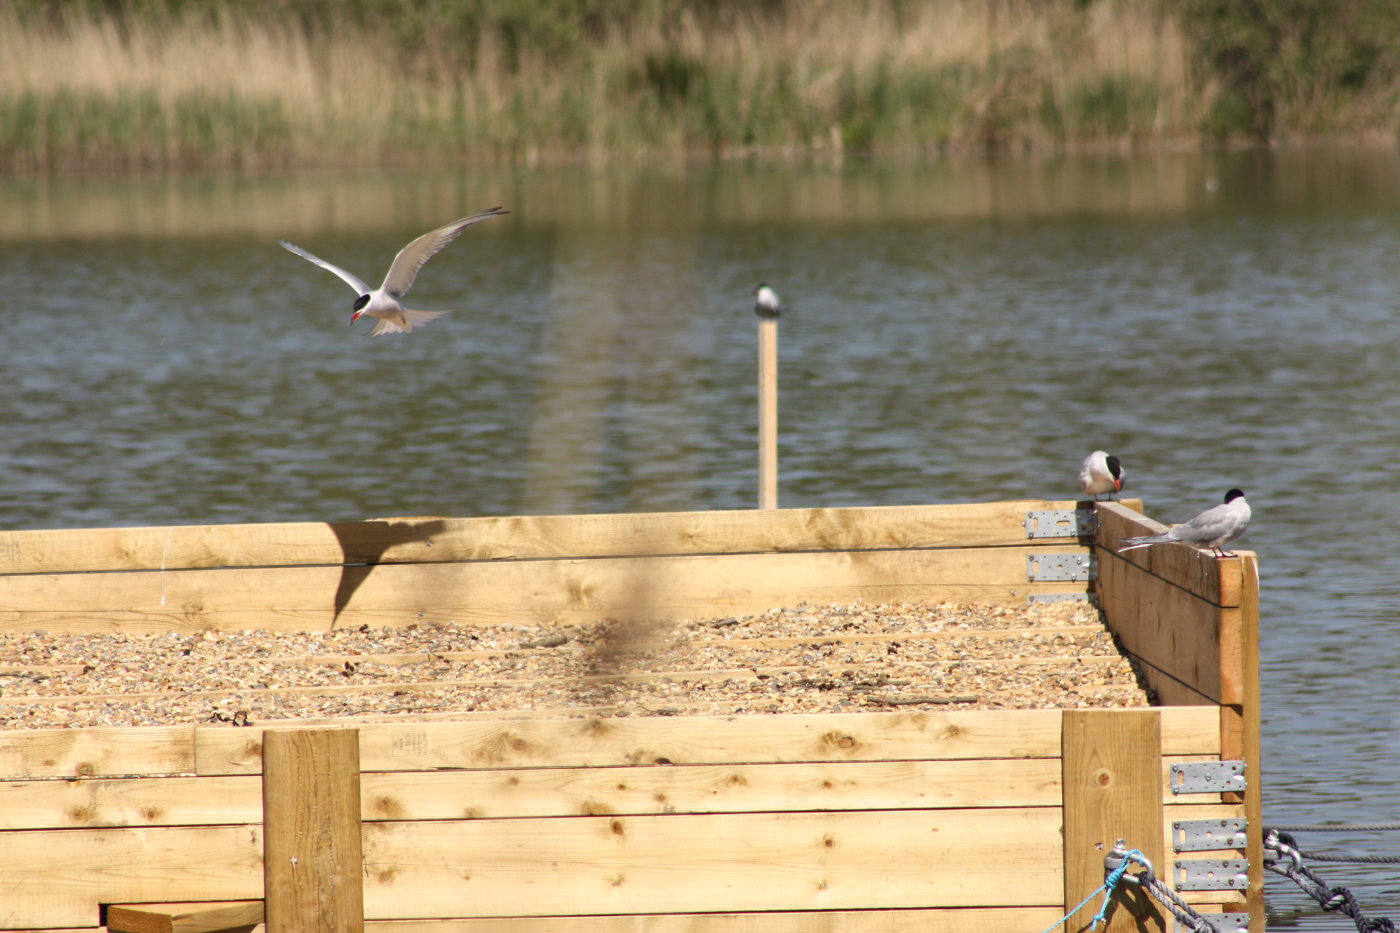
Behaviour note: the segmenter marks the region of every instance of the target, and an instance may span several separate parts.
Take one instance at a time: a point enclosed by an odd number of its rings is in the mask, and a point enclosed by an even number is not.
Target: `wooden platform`
[[[1114,540],[1158,527],[1124,504],[1098,504],[1098,539],[1027,539],[1026,512],[1076,504],[1038,501],[959,506],[500,519],[398,519],[376,523],[0,533],[0,628],[57,632],[281,629],[314,631],[361,624],[404,626],[431,614],[462,626],[611,617],[653,620],[760,610],[805,601],[971,598],[1010,604],[1038,595],[1092,592],[1162,704],[1153,709],[909,711],[723,716],[473,714],[232,726],[194,725],[0,731],[0,929],[96,929],[113,909],[208,915],[204,902],[266,902],[269,929],[289,896],[271,843],[342,852],[352,839],[362,871],[316,884],[358,884],[365,928],[385,931],[592,930],[1044,930],[1102,880],[1103,845],[1122,835],[1169,866],[1172,821],[1249,815],[1252,876],[1258,861],[1258,780],[1245,795],[1172,796],[1166,779],[1171,763],[1241,757],[1258,776],[1257,575],[1252,554],[1221,561],[1180,546],[1112,554]],[[264,760],[272,731],[354,735],[348,753],[313,752],[279,770]],[[1029,554],[1095,555],[1098,581],[1039,583],[1026,580]],[[350,790],[357,805],[336,808],[337,842],[299,837],[296,827],[321,825],[305,815]],[[299,767],[339,774],[320,794],[279,797]],[[1203,909],[1248,906],[1262,929],[1262,879],[1242,898],[1188,894]],[[1121,912],[1109,929],[1166,928]]]

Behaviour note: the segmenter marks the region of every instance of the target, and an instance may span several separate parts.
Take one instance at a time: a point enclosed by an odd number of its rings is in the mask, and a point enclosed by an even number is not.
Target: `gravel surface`
[[[1060,603],[1020,608],[903,602],[789,607],[746,616],[708,618],[660,626],[604,621],[589,625],[464,627],[427,622],[391,629],[358,628],[316,633],[216,632],[153,635],[12,633],[0,635],[0,728],[198,723],[246,724],[281,719],[519,711],[539,716],[724,714],[852,711],[899,708],[948,709],[1146,706],[1149,702],[1128,661],[1118,653],[1096,610],[1085,603]]]

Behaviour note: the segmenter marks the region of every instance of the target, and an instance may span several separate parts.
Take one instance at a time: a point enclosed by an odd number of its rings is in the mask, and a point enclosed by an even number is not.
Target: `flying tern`
[[[278,241],[282,247],[338,276],[357,292],[350,321],[352,325],[365,313],[379,320],[369,336],[412,332],[414,326],[451,312],[412,310],[404,307],[399,301],[410,288],[424,263],[454,240],[468,227],[482,220],[510,213],[499,206],[465,217],[418,237],[397,253],[380,287],[372,289],[356,276],[328,262],[285,240]]]
[[[1223,503],[1210,508],[1184,523],[1173,525],[1162,533],[1126,538],[1120,542],[1119,553],[1157,543],[1178,542],[1212,550],[1220,556],[1232,556],[1222,548],[1240,537],[1247,528],[1251,518],[1251,510],[1240,489],[1232,488],[1225,494]]]
[[[1112,494],[1122,490],[1125,480],[1125,476],[1118,458],[1101,450],[1095,450],[1084,460],[1078,475],[1079,483],[1084,494],[1096,497],[1103,494]]]

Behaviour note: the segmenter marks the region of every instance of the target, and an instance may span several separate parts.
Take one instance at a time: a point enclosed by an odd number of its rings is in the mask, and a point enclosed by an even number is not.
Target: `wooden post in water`
[[[264,883],[265,920],[268,933],[291,933],[314,930],[330,933],[358,933],[364,928],[358,730],[352,729],[266,730],[263,735]]]
[[[764,283],[755,290],[755,311],[759,319],[759,509],[777,509],[777,436],[778,318],[782,310],[776,293]]]

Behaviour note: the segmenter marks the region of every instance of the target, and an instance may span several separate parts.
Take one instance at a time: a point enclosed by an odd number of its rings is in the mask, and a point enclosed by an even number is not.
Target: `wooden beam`
[[[0,877],[5,879],[4,897],[0,897],[0,929],[26,930],[59,926],[84,926],[97,920],[100,904],[147,902],[254,899],[262,896],[262,831],[259,825],[148,827],[5,832],[0,850]]]
[[[592,915],[380,921],[367,922],[368,933],[618,933],[623,930],[650,933],[776,933],[1000,933],[1042,930],[1054,923],[1062,914],[1057,907],[976,908],[771,911],[748,913],[685,913],[658,915]]]
[[[17,780],[33,778],[59,779],[185,773],[194,772],[194,726],[184,725],[147,727],[98,727],[79,729],[0,730],[0,780]]]
[[[357,730],[304,730],[266,732],[263,737],[264,895],[269,933],[293,933],[310,930],[344,933],[362,930],[364,917],[362,875],[359,770],[359,738]]]
[[[1240,682],[1228,673],[1238,670],[1238,663],[1240,611],[1238,607],[1222,607],[1191,594],[1113,554],[1099,553],[1098,594],[1105,621],[1125,650],[1216,703],[1239,703]],[[1161,690],[1169,685],[1151,684]]]
[[[107,926],[110,933],[251,933],[254,927],[263,923],[264,909],[262,900],[228,901],[109,905],[107,912]]]
[[[1264,924],[1263,824],[1262,803],[1262,744],[1259,636],[1259,582],[1257,557],[1251,551],[1242,555],[1243,569],[1240,638],[1241,644],[1239,677],[1242,685],[1240,704],[1221,706],[1222,728],[1222,759],[1243,759],[1246,763],[1246,789],[1243,795],[1244,814],[1248,825],[1246,854],[1249,864],[1249,888],[1244,896],[1253,925]]]
[[[521,718],[519,713],[493,718],[359,723],[361,768],[366,771],[408,771],[453,768],[568,767],[635,765],[728,764],[750,762],[855,761],[1059,757],[1061,745],[1060,709],[921,713],[915,712],[765,715],[584,717],[551,719]],[[261,772],[262,733],[306,727],[304,723],[265,723],[262,731],[212,726],[196,729],[196,768],[201,775]],[[1161,709],[1163,750],[1170,755],[1219,755],[1219,711],[1210,706]],[[340,720],[342,726],[357,724],[355,720]]]
[[[1105,882],[1104,857],[1119,838],[1127,841],[1128,849],[1138,849],[1154,862],[1164,852],[1160,712],[1155,710],[1063,710],[1064,863],[1063,896],[1067,913]],[[1118,896],[1105,933],[1128,933],[1139,929],[1166,930],[1166,925],[1154,903],[1146,897]],[[1098,908],[1097,901],[1075,912],[1067,923],[1068,930],[1083,929]],[[1125,894],[1134,890],[1124,885],[1118,889]]]
[[[461,518],[415,517],[344,523],[278,523],[0,532],[0,574],[12,574],[340,564],[447,562],[480,560],[772,552],[777,551],[983,546],[1025,544],[1025,513],[1034,510],[1075,508],[1073,500],[1012,500],[1003,502],[872,507]],[[1119,504],[1130,507],[1141,503],[1129,500]],[[1070,544],[1074,538],[1050,539]]]
[[[947,906],[1043,906],[1060,898],[1059,807],[1004,809],[762,813],[507,820],[386,822],[365,824],[365,906],[368,919],[615,913],[817,909],[821,908]]]
[[[1216,605],[1238,606],[1241,595],[1241,566],[1238,558],[1218,559],[1209,551],[1182,544],[1167,544],[1135,549],[1119,554],[1117,549],[1123,538],[1161,532],[1167,527],[1118,502],[1102,502],[1095,504],[1099,521],[1095,543],[1101,555],[1106,550],[1139,568]]]
[[[625,815],[803,809],[901,809],[1055,805],[1061,800],[1059,758],[1014,759],[990,758],[827,763],[755,763],[587,768],[536,768],[492,770],[363,772],[361,776],[361,818],[365,821],[619,814]],[[120,827],[262,824],[261,775],[0,781],[0,830],[115,828]],[[1219,759],[1219,755],[1168,755],[1163,760],[1163,801],[1170,807],[1189,806],[1170,792],[1166,776],[1172,763]]]

